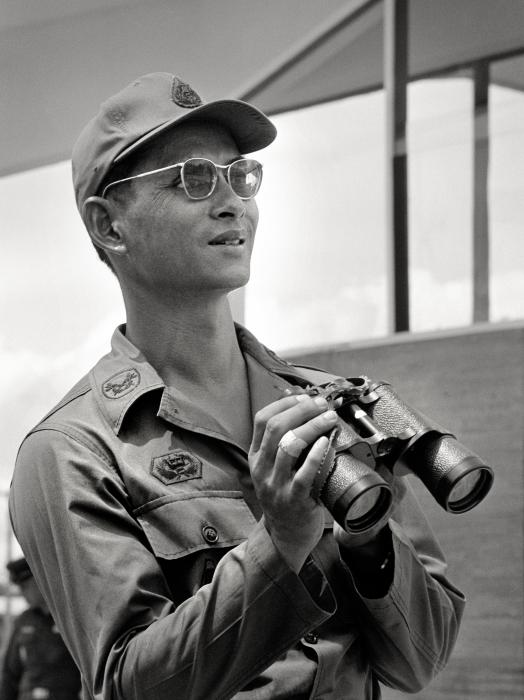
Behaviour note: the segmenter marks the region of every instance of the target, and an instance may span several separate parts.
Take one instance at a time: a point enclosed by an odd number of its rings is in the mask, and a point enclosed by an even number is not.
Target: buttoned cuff
[[[329,618],[336,610],[336,600],[332,590],[324,574],[310,556],[309,556],[298,575],[290,569],[273,542],[261,520],[250,534],[248,550],[258,566],[270,580],[282,590],[290,600],[296,612],[308,625],[317,625]]]

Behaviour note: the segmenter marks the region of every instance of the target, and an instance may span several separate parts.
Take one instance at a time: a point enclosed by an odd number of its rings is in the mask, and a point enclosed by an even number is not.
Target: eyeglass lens
[[[211,161],[201,158],[192,158],[185,162],[182,169],[182,181],[188,196],[194,199],[203,199],[207,197],[213,192],[218,178],[216,165]],[[227,178],[230,186],[238,197],[245,199],[249,199],[255,196],[260,186],[262,174],[262,168],[260,163],[253,159],[241,159],[234,162],[227,167]]]

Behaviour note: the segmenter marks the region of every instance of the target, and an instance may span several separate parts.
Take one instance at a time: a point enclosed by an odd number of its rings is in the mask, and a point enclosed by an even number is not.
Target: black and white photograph
[[[3,0],[0,12],[0,305],[0,700],[522,700],[524,696],[524,2],[517,0]]]

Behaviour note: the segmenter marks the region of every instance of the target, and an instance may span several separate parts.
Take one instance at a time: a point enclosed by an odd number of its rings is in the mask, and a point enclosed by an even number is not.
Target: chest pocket
[[[174,560],[203,550],[231,548],[245,540],[256,524],[256,520],[246,504],[240,491],[194,491],[162,497],[138,509],[135,515],[143,528],[154,554],[161,559]]]

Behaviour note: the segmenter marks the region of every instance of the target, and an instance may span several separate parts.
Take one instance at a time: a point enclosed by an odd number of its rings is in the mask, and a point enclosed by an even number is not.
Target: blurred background
[[[6,580],[5,561],[20,552],[9,528],[6,497],[18,445],[26,433],[109,348],[110,333],[125,318],[117,283],[95,255],[75,207],[68,162],[75,137],[101,101],[139,75],[158,70],[177,73],[208,99],[226,96],[251,100],[274,118],[279,134],[274,144],[256,156],[264,163],[264,183],[257,198],[261,215],[250,283],[230,298],[236,318],[278,353],[350,376],[363,373],[390,380],[403,397],[447,427],[494,466],[497,482],[485,502],[467,515],[444,514],[421,488],[420,496],[449,557],[451,573],[470,599],[457,649],[448,667],[418,698],[521,698],[524,692],[523,646],[524,214],[524,3],[520,0],[158,0],[3,0],[0,16],[0,151],[1,271],[0,480],[0,607],[3,635],[23,604]],[[386,700],[401,696],[385,689]]]

